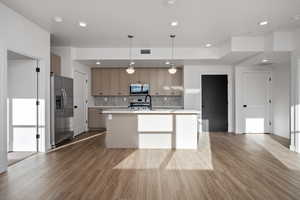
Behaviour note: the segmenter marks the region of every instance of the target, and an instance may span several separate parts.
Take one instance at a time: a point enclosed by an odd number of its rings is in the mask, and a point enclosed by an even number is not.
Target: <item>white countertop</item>
[[[123,109],[105,109],[101,111],[103,112],[101,113],[106,114],[200,114],[200,112],[199,110],[181,109],[161,109],[145,110],[141,110]]]
[[[89,108],[102,109],[120,109],[125,110],[123,109],[128,109],[128,106],[89,106]],[[184,107],[180,106],[155,106],[152,108],[157,109],[181,109]]]

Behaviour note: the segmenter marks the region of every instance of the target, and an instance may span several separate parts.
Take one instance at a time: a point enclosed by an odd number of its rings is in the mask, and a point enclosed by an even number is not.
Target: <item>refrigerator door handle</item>
[[[64,107],[67,105],[68,105],[68,97],[66,91],[66,89],[64,88],[62,89],[63,93],[63,97],[64,101],[63,99]]]

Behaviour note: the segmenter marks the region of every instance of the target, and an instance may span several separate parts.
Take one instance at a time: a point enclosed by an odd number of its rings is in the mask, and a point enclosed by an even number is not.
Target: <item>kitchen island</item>
[[[136,110],[126,109],[108,109],[101,112],[106,115],[105,116],[107,130],[106,139],[106,144],[108,148],[128,148],[151,149],[197,149],[198,141],[197,142],[198,128],[198,116],[201,112],[197,110],[173,109]]]

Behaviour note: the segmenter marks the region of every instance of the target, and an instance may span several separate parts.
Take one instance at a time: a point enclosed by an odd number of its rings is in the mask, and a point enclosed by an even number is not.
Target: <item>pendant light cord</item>
[[[128,35],[129,41],[129,48],[130,46],[129,50],[129,54],[130,64],[129,64],[131,67],[132,59],[132,42],[133,36],[132,35]]]
[[[171,39],[171,49],[172,47],[171,54],[171,63],[170,63],[173,68],[174,64],[174,42],[176,35],[170,35]]]

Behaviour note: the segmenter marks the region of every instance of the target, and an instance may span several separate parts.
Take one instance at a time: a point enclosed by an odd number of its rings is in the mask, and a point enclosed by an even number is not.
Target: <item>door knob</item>
[[[244,108],[248,107],[246,106],[248,105],[243,105]]]
[[[76,109],[79,107],[76,105],[73,107]]]

